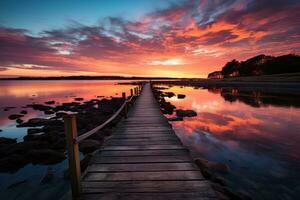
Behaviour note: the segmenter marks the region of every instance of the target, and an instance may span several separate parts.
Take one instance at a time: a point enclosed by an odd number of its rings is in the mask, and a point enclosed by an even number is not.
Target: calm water
[[[241,91],[234,89],[195,89],[191,87],[184,87],[174,86],[169,89],[163,91],[170,91],[176,94],[186,94],[186,99],[177,99],[177,97],[165,98],[179,109],[191,109],[197,111],[197,117],[186,118],[180,122],[172,122],[175,131],[185,145],[194,151],[195,156],[203,157],[209,160],[225,163],[230,167],[230,173],[226,174],[218,174],[227,180],[227,185],[233,188],[237,191],[241,191],[253,197],[253,199],[300,199],[300,98],[299,94],[289,94],[259,92],[250,90],[246,91]]]
[[[17,114],[22,110],[26,110],[29,112],[22,118],[25,122],[28,119],[37,117],[48,118],[53,117],[50,115],[44,115],[44,113],[39,111],[35,111],[30,108],[21,108],[25,105],[35,103],[43,103],[54,99],[56,102],[55,106],[65,102],[73,102],[75,97],[81,97],[87,100],[98,98],[109,98],[112,96],[116,96],[120,97],[122,92],[126,92],[126,96],[130,94],[130,89],[134,87],[131,85],[117,85],[117,83],[123,81],[72,81],[68,80],[66,81],[0,81],[0,128],[3,132],[0,132],[0,137],[5,137],[16,138],[20,142],[27,133],[27,128],[16,128],[16,124],[15,120],[9,120],[8,117],[11,114]],[[63,177],[63,172],[68,164],[66,159],[64,161],[55,165],[48,166],[42,165],[27,165],[23,168],[12,174],[8,174],[0,173],[0,199],[10,200],[11,199],[26,199],[30,200],[34,198],[37,199],[56,199],[62,197],[69,188],[69,184]],[[54,171],[54,180],[47,184],[42,184],[40,183],[47,171],[48,167],[51,167]],[[8,189],[7,188],[8,186],[18,182],[22,182]],[[4,107],[16,107],[5,112]]]

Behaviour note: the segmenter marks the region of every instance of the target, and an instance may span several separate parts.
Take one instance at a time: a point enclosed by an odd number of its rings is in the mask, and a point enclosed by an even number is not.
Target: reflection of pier
[[[186,148],[183,146],[166,119],[160,111],[159,106],[154,98],[151,89],[150,84],[146,84],[143,89],[140,95],[129,112],[128,117],[121,121],[112,137],[108,139],[102,149],[97,152],[82,178],[80,172],[78,153],[78,137],[70,137],[70,161],[72,172],[72,187],[73,197],[80,197],[83,199],[124,199],[128,200],[135,199],[215,199],[215,194],[212,190],[208,181],[205,180],[199,170],[195,165]],[[75,125],[71,126],[72,117],[66,120],[66,127],[69,134],[76,131]]]

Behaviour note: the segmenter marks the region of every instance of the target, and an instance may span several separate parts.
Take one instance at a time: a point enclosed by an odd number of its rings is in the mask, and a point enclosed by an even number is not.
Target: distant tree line
[[[240,62],[235,59],[229,62],[228,61],[221,71],[216,71],[209,74],[207,78],[226,78],[230,77],[249,76],[267,75],[287,73],[293,73],[300,72],[300,56],[292,54],[285,55],[276,57],[272,56],[260,55],[253,57],[245,61]]]

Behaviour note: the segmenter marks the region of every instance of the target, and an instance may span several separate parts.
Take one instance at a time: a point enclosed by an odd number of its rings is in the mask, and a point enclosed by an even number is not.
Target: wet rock
[[[229,171],[229,167],[225,164],[215,162],[206,160],[206,159],[201,158],[197,158],[196,157],[195,162],[200,169],[207,169],[216,171],[224,173],[228,173]]]
[[[56,115],[56,117],[61,118],[68,115],[68,113],[64,112],[58,112],[54,115]]]
[[[226,186],[226,182],[225,179],[224,179],[221,177],[217,176],[213,176],[211,179],[211,181],[212,181],[219,184],[223,186]]]
[[[160,105],[162,110],[163,114],[169,114],[169,115],[173,114],[174,110],[176,107],[169,102],[161,101]]]
[[[171,117],[173,118],[168,118],[168,121],[183,121],[183,118],[181,117]]]
[[[35,110],[44,111],[53,109],[53,107],[45,105],[39,104],[30,104],[26,106],[29,107],[30,107]]]
[[[28,113],[26,110],[22,110],[20,113],[24,115]]]
[[[178,94],[177,97],[179,99],[183,99],[187,96],[183,94],[182,94]]]
[[[18,186],[22,184],[27,182],[27,180],[22,180],[17,182],[16,182],[8,186],[7,189],[10,189]]]
[[[238,193],[234,192],[227,187],[214,183],[213,185],[212,183],[212,188],[216,191],[222,193],[220,194],[224,194],[227,198],[228,196],[228,199],[237,200],[251,200],[252,198],[247,195],[246,195],[242,193]]]
[[[8,118],[11,120],[14,120],[22,117],[25,115],[17,114],[12,114],[11,116],[10,114]]]
[[[176,110],[176,115],[179,117],[192,117],[197,116],[197,113],[195,111],[191,110],[185,110],[180,109]]]
[[[44,184],[48,183],[53,179],[54,175],[54,170],[50,167],[49,166],[45,175],[41,181],[41,184]]]
[[[45,104],[50,105],[55,104],[55,102],[56,101],[53,100],[45,102]]]
[[[17,143],[16,142],[16,138],[12,139],[13,138],[0,137],[0,145],[11,144]]]
[[[50,115],[55,113],[55,112],[51,110],[47,110],[43,112],[45,113],[43,114]]]
[[[207,179],[211,179],[213,176],[213,174],[206,168],[200,168],[201,174]]]
[[[90,153],[98,149],[101,145],[101,143],[99,141],[90,139],[85,139],[87,140],[84,140],[80,143],[79,148],[80,151],[84,154]]]
[[[74,98],[75,101],[83,101],[85,99],[83,98],[77,97],[79,98]]]
[[[29,119],[28,121],[21,124],[17,125],[17,127],[34,127],[48,125],[53,125],[51,126],[59,125],[57,126],[63,125],[63,122],[60,120],[49,119],[39,118],[31,118],[33,119]]]
[[[15,154],[14,154],[7,157],[0,159],[0,172],[4,172],[3,173],[7,172],[11,172],[11,173],[15,171],[24,166],[27,162],[24,156],[19,155]]]
[[[171,98],[176,95],[174,94],[176,93],[170,92],[166,92],[161,95],[165,97]]]
[[[43,132],[43,129],[41,128],[30,128],[28,129],[27,130],[27,134],[32,135],[30,134],[35,134]]]
[[[22,119],[18,118],[17,120],[16,118],[16,123],[20,124],[24,122]]]
[[[55,164],[60,162],[66,158],[64,154],[64,153],[56,151],[49,149],[33,149],[35,150],[30,150],[27,154],[27,156],[31,161],[34,164]]]
[[[63,138],[61,138],[57,140],[58,141],[50,145],[51,149],[55,149],[60,150],[61,149],[65,149],[66,145],[65,139]]]
[[[6,106],[8,107],[4,107],[3,111],[8,111],[17,107]]]

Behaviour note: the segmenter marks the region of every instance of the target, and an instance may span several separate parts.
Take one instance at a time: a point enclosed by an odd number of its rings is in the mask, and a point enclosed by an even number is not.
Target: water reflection
[[[229,185],[237,190],[249,194],[255,199],[296,199],[300,194],[299,182],[300,178],[299,167],[300,169],[300,151],[299,147],[300,139],[300,123],[299,94],[293,94],[256,90],[256,91],[225,88],[195,89],[191,87],[182,87],[175,86],[165,91],[169,91],[178,94],[186,94],[186,99],[177,99],[177,97],[165,98],[179,109],[191,109],[197,111],[197,117],[187,118],[180,122],[172,122],[174,129],[185,145],[189,146],[195,153],[213,161],[226,163],[231,169],[229,175],[224,175]]]
[[[231,102],[240,101],[246,104],[251,106],[258,107],[270,105],[275,106],[284,106],[288,107],[292,106],[296,107],[300,107],[300,93],[295,93],[280,91],[274,92],[262,90],[241,89],[233,88],[206,88],[208,91],[213,93],[220,94],[227,101]]]

